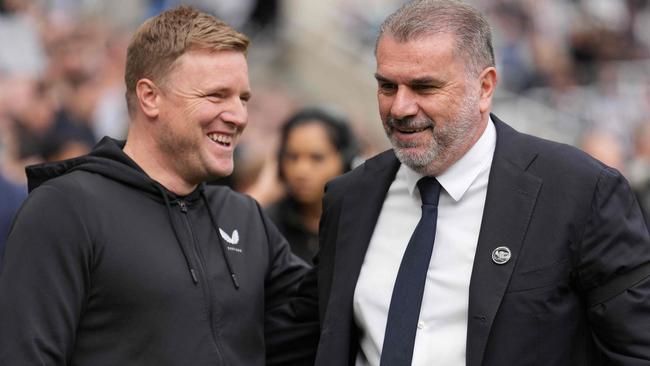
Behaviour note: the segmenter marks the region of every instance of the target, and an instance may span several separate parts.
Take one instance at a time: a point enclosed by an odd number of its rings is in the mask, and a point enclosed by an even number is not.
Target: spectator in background
[[[49,86],[43,82],[27,78],[17,78],[11,83],[17,96],[12,96],[14,103],[7,108],[7,117],[9,121],[9,132],[15,136],[18,150],[18,159],[37,159],[47,161],[53,161],[81,155],[88,152],[94,143],[95,139],[92,132],[87,125],[76,122],[64,108],[58,110],[50,92]]]
[[[14,183],[6,179],[0,170],[0,273],[2,270],[2,258],[6,239],[14,216],[27,194],[26,187]]]
[[[23,165],[28,162],[19,160],[19,148],[13,131],[13,121],[8,117],[9,111],[13,111],[20,100],[20,94],[27,89],[18,87],[25,84],[15,79],[4,78],[0,77],[0,273],[2,269],[2,258],[5,243],[14,215],[27,195],[26,182],[24,178]],[[28,163],[38,162],[40,160],[32,160]],[[15,99],[17,94],[19,98]]]
[[[304,109],[289,118],[281,130],[278,164],[279,177],[286,186],[288,195],[267,209],[269,216],[289,242],[293,252],[310,264],[318,249],[318,227],[322,209],[322,202],[325,184],[330,180],[350,170],[354,159],[358,152],[355,138],[347,120],[321,109]]]
[[[5,0],[0,2],[0,74],[6,73],[27,75],[31,77],[36,77],[42,74],[46,66],[46,60],[42,42],[39,37],[38,30],[35,21],[30,15],[34,7],[34,2],[25,0]]]
[[[595,158],[611,167],[616,169],[626,176],[636,194],[647,224],[650,228],[650,119],[645,122],[640,124],[636,130],[634,136],[634,150],[631,160],[625,150],[625,145],[610,131],[600,128],[593,129],[584,134],[581,141],[580,148]]]
[[[626,161],[626,157],[623,145],[621,143],[612,133],[606,130],[597,128],[591,130],[584,134],[580,145],[581,149],[600,161],[624,174],[627,172]]]
[[[638,128],[635,135],[635,156],[631,166],[631,175],[635,179],[633,183],[635,190],[645,217],[649,229],[650,227],[650,116]]]

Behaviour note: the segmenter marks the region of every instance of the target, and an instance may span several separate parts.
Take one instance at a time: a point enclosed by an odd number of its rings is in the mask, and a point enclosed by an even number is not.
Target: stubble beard
[[[169,165],[174,172],[188,182],[199,183],[209,179],[200,163],[199,148],[199,142],[187,135],[180,135],[171,125],[166,125],[162,127],[157,135],[157,141],[159,150],[163,153]]]

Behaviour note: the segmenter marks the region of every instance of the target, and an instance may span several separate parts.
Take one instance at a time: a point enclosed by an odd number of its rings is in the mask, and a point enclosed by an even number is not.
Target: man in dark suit
[[[489,27],[480,12],[455,0],[425,0],[408,3],[385,20],[376,47],[379,112],[393,148],[328,184],[320,230],[321,251],[318,276],[321,335],[316,365],[459,365],[476,366],[535,365],[650,365],[650,238],[638,205],[625,179],[619,173],[574,148],[519,133],[489,113],[497,79]]]

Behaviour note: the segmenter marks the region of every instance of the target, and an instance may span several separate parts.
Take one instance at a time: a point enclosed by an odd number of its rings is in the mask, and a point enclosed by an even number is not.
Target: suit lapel
[[[330,298],[327,323],[342,326],[348,326],[341,335],[347,337],[354,333],[353,304],[353,297],[356,284],[365,255],[386,195],[400,164],[392,151],[388,151],[376,157],[367,161],[363,168],[361,179],[355,184],[345,196],[341,209],[336,248],[334,273],[332,283],[332,294],[337,294]],[[353,345],[354,339],[349,339],[347,343]]]
[[[467,366],[477,366],[481,365],[491,328],[518,258],[538,194],[542,184],[541,179],[525,171],[536,156],[535,152],[530,152],[522,146],[517,146],[517,133],[492,115],[497,131],[497,144],[490,174],[484,211],[470,285],[468,317]],[[506,264],[498,265],[492,259],[492,251],[499,246],[507,246],[513,255]]]

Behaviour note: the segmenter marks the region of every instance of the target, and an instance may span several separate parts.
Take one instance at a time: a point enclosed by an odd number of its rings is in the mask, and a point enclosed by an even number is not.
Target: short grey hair
[[[458,0],[416,0],[407,3],[386,18],[381,26],[379,35],[377,39],[377,45],[384,34],[390,34],[397,42],[406,42],[432,35],[442,33],[450,33],[456,37],[455,52],[465,59],[467,71],[478,74],[487,67],[495,66],[494,56],[490,26],[484,17],[477,9]]]

